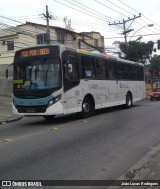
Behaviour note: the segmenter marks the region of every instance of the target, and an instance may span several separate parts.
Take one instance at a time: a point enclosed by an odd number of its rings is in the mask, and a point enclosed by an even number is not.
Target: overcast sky
[[[50,20],[50,25],[56,26],[65,27],[63,20],[67,15],[67,19],[71,19],[71,26],[76,32],[91,31],[96,31],[101,33],[105,38],[105,45],[107,46],[111,45],[115,41],[124,41],[124,36],[120,34],[124,31],[123,30],[122,25],[113,26],[108,24],[115,22],[122,22],[124,18],[124,20],[128,20],[128,17],[133,18],[135,14],[137,17],[140,13],[142,14],[141,18],[137,18],[133,23],[131,21],[126,23],[126,28],[134,29],[127,38],[128,42],[133,34],[132,40],[137,39],[139,35],[149,35],[147,36],[143,36],[142,41],[146,41],[151,40],[155,41],[160,38],[160,0],[13,0],[1,0],[0,7],[0,16],[4,16],[15,20],[20,22],[13,22],[9,20],[0,17],[0,22],[10,25],[17,25],[26,21],[44,24],[46,24],[46,22],[41,14],[45,13],[45,6],[48,5],[49,11],[52,16],[53,14],[54,20]],[[147,27],[148,24],[154,24],[154,27]],[[115,37],[123,37],[121,38],[113,38]]]

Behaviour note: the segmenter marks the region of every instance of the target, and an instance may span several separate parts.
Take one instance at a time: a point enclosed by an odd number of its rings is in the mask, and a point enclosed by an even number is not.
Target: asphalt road
[[[154,102],[146,101],[142,101],[135,104],[133,108],[129,109],[115,108],[110,108],[102,111],[98,111],[96,115],[87,119],[78,119],[76,115],[72,115],[56,118],[54,122],[50,123],[39,117],[27,117],[22,120],[4,125],[0,125],[0,176],[1,180],[38,180],[102,180],[112,180],[116,179],[144,156],[148,152],[160,143],[160,139],[159,135],[160,131],[160,116],[159,112],[160,106],[160,101]],[[94,187],[97,188],[107,188],[105,187]]]

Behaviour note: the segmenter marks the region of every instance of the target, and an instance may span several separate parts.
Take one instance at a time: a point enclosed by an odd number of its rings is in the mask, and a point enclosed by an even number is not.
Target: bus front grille
[[[42,113],[46,112],[47,106],[46,105],[44,106],[16,106],[18,112],[21,113]]]

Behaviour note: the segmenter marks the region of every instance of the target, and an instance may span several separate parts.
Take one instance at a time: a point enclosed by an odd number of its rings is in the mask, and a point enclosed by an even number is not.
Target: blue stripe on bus
[[[48,105],[48,103],[51,99],[55,98],[51,95],[45,98],[35,99],[21,99],[14,97],[13,98],[13,99],[16,104],[16,105],[21,106],[37,106],[44,105]]]

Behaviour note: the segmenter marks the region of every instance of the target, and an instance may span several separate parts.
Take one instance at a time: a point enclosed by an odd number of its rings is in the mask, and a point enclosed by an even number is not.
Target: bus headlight
[[[61,99],[61,94],[55,97],[49,101],[48,106],[49,107],[56,103],[57,102]]]

